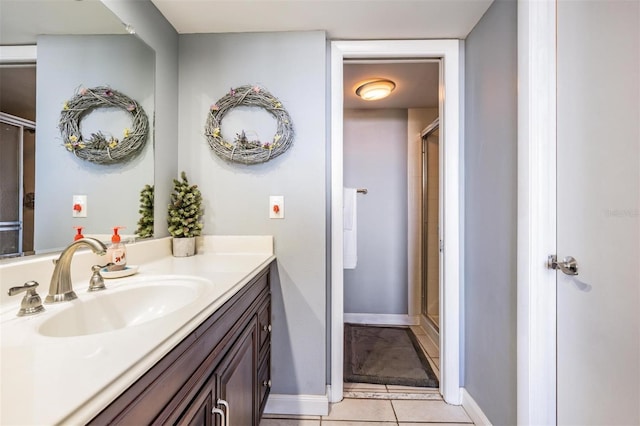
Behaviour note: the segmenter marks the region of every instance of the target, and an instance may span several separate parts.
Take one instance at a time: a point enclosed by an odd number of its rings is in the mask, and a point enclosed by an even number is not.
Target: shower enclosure
[[[33,250],[33,220],[34,196],[32,191],[25,192],[25,169],[33,171],[33,166],[29,164],[34,156],[28,155],[25,165],[25,144],[30,149],[26,150],[32,154],[35,138],[35,123],[27,120],[4,113],[0,113],[0,257],[18,256]],[[25,215],[27,218],[25,230]]]
[[[421,304],[422,314],[428,319],[435,329],[439,332],[439,285],[440,281],[439,260],[439,184],[439,120],[437,119],[422,132],[422,234],[422,274],[421,278],[422,288],[422,297]]]

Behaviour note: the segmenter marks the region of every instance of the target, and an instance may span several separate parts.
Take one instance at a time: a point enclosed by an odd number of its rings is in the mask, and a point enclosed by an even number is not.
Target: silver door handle
[[[556,255],[550,255],[548,259],[547,265],[549,269],[560,270],[564,273],[568,275],[578,275],[578,267],[577,260],[571,256],[565,257],[562,262],[558,262]]]

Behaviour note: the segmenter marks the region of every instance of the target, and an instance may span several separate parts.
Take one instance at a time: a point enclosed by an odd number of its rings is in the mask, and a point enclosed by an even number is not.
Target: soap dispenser
[[[82,233],[83,227],[81,226],[75,226],[72,228],[76,229],[77,233],[74,237],[74,241],[84,238],[84,235]]]
[[[125,244],[121,242],[121,238],[118,233],[119,229],[122,229],[123,227],[118,226],[113,228],[113,234],[111,238],[111,244],[107,250],[107,262],[112,264],[107,266],[107,271],[117,271],[124,270],[126,266],[126,249]]]

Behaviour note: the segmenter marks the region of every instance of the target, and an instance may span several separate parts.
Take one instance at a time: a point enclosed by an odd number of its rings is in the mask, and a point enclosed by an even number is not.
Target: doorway
[[[349,242],[344,274],[344,309],[346,322],[385,325],[416,325],[420,323],[421,275],[421,235],[422,165],[422,130],[433,122],[439,115],[439,102],[440,60],[345,60],[343,74],[344,95],[343,134],[343,180],[345,187],[361,189],[354,201],[357,205],[357,232],[347,232]],[[356,94],[358,86],[374,78],[382,78],[393,83],[395,88],[388,97],[373,101],[364,99]],[[354,211],[347,209],[351,215],[345,223],[352,223]]]
[[[345,59],[441,59],[440,103],[439,108],[442,113],[442,126],[443,138],[441,159],[445,172],[442,205],[447,214],[440,230],[443,251],[441,263],[445,281],[443,299],[445,303],[442,308],[441,347],[442,356],[440,390],[446,402],[457,405],[461,404],[460,371],[460,297],[462,269],[461,254],[462,228],[461,146],[462,126],[460,117],[462,76],[461,61],[461,40],[413,40],[409,41],[334,41],[331,47],[331,253],[330,347],[331,351],[329,400],[334,403],[343,399],[344,281],[343,270],[343,67]]]

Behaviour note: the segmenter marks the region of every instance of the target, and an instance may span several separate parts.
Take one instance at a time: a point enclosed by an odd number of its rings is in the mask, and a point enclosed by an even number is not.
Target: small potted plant
[[[140,208],[139,210],[140,218],[137,224],[138,226],[135,234],[140,238],[149,238],[153,237],[154,225],[154,186],[146,184],[140,193]]]
[[[195,237],[200,235],[203,228],[203,224],[201,220],[203,212],[202,207],[202,197],[197,185],[190,185],[185,174],[184,170],[181,174],[181,180],[173,179],[173,190],[168,208],[168,231],[172,237],[173,255],[177,257],[183,257],[195,255]]]

